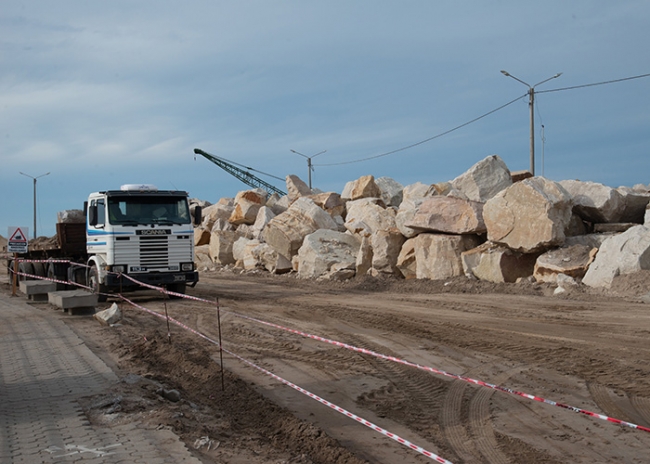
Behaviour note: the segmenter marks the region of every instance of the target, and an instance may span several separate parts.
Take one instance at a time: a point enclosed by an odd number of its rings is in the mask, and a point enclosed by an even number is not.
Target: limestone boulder
[[[301,197],[306,196],[312,195],[312,191],[310,187],[296,175],[287,175],[286,178],[287,195],[290,201],[292,202]]]
[[[276,215],[280,214],[288,209],[291,203],[287,194],[281,197],[276,193],[274,193],[268,198],[265,206],[269,207],[273,212]]]
[[[251,252],[253,256],[261,266],[271,273],[278,274],[283,274],[292,271],[292,263],[286,258],[281,255],[269,245],[265,243],[262,243],[252,249]]]
[[[395,220],[396,212],[393,208],[385,208],[377,203],[384,203],[375,198],[365,198],[347,202],[347,212],[345,224],[346,229],[353,234],[366,235],[370,236],[375,232],[379,230],[387,230],[396,229],[396,224]]]
[[[327,212],[333,217],[345,215],[346,210],[346,203],[337,192],[326,192],[309,196],[316,204]]]
[[[583,279],[583,283],[591,287],[610,287],[616,276],[633,273],[637,271],[650,269],[650,229],[642,225],[638,225],[621,234],[609,238],[603,242],[594,261],[589,267]]]
[[[439,280],[457,276],[461,276],[464,272],[461,258],[461,254],[465,251],[474,248],[480,244],[480,240],[478,236],[468,235],[450,235],[423,233],[412,239],[414,243],[416,274],[416,278],[423,279]]]
[[[390,206],[399,207],[399,206],[403,199],[403,185],[389,177],[380,177],[375,181],[381,193],[380,197],[386,206]]]
[[[370,236],[362,236],[359,249],[357,256],[355,268],[356,272],[355,274],[359,276],[368,274],[372,266],[373,250]]]
[[[195,259],[194,257],[197,270],[200,271],[212,270],[215,267],[212,259],[210,256],[210,245],[202,245],[194,248]]]
[[[237,267],[240,267],[246,270],[252,270],[264,267],[263,266],[259,259],[259,254],[255,253],[256,248],[260,246],[262,242],[256,240],[242,237],[235,241],[233,248],[233,256],[236,262]]]
[[[650,206],[649,204],[645,211],[644,220],[644,224],[646,227],[650,227]]]
[[[229,219],[229,222],[235,225],[246,224],[252,225],[255,221],[260,208],[265,205],[267,193],[260,189],[240,191],[235,198],[234,209]]]
[[[512,185],[512,179],[510,171],[504,161],[497,155],[492,155],[478,162],[467,171],[451,181],[451,186],[463,193],[466,198],[473,201],[484,203],[501,191]]]
[[[406,239],[399,231],[395,229],[389,230],[378,230],[370,236],[370,241],[372,253],[371,267],[376,273],[396,275],[400,275],[400,271],[397,265],[398,258],[404,243]]]
[[[595,257],[598,250],[597,248],[584,245],[575,245],[567,247],[563,247],[551,250],[539,256],[535,264],[534,273],[534,278],[539,282],[544,282],[557,283],[558,275],[562,274],[577,279],[584,276]]]
[[[564,180],[559,182],[569,193],[573,199],[573,208],[574,212],[587,221],[594,223],[600,223],[619,222],[624,211],[625,205],[623,197],[617,190],[599,183],[574,180]]]
[[[225,231],[217,230],[212,232],[210,239],[209,252],[211,258],[213,262],[223,265],[234,264],[235,260],[233,256],[233,246],[235,242],[240,236],[236,231]]]
[[[449,196],[433,196],[424,199],[418,207],[411,221],[406,223],[407,227],[418,230],[441,232],[453,234],[481,234],[486,232],[486,227],[483,218],[483,204],[477,202]]]
[[[276,216],[273,212],[271,208],[267,206],[262,206],[259,210],[254,223],[252,227],[254,234],[255,238],[261,238],[263,230],[270,221]]]
[[[210,228],[210,232],[218,230],[227,230],[234,231],[236,226],[232,224],[226,219],[218,218],[213,224],[211,230]]]
[[[109,308],[95,313],[93,317],[97,320],[104,325],[111,326],[121,321],[123,317],[122,313],[120,309],[116,303],[113,303]]]
[[[210,231],[213,229],[215,222],[220,220],[227,223],[234,209],[234,204],[230,205],[217,203],[216,204],[210,205],[202,209],[202,222],[201,226]]]
[[[526,254],[514,251],[504,246],[489,242],[487,242],[479,246],[464,252],[461,255],[463,270],[466,276],[470,277],[474,277],[481,280],[498,283],[509,282],[515,282],[520,278],[526,278],[533,275],[534,267],[538,254]]]
[[[650,202],[650,193],[646,191],[640,191],[627,187],[620,187],[615,190],[622,196],[624,206],[620,218],[620,222],[629,223],[643,224],[646,209]]]
[[[559,184],[542,177],[533,177],[514,184],[498,193],[484,205],[483,216],[488,232],[488,240],[507,246],[511,249],[525,253],[535,252],[562,245],[565,239],[565,230],[571,219],[572,209],[571,195]]]
[[[396,265],[405,279],[412,279],[417,278],[416,258],[415,251],[415,238],[411,238],[406,240],[402,247],[398,256],[397,263]]]
[[[297,200],[284,212],[271,219],[263,231],[263,239],[267,243],[281,255],[289,261],[296,255],[306,236],[320,229],[338,230],[338,226],[332,217],[309,198],[302,197]]]
[[[402,192],[403,194],[402,202],[409,201],[413,201],[427,197],[433,195],[430,191],[430,186],[419,182],[405,186]]]
[[[412,198],[414,199],[403,200],[396,214],[395,219],[396,226],[401,233],[407,238],[411,238],[422,232],[422,230],[413,228],[406,225],[412,222],[418,208],[424,200],[424,198]]]
[[[209,244],[210,237],[211,231],[206,229],[201,226],[194,229],[194,245],[199,246]]]
[[[342,270],[352,271],[353,277],[360,244],[360,240],[352,235],[332,230],[322,229],[306,236],[303,243],[298,252],[298,277],[303,278],[318,278]]]
[[[370,175],[363,176],[356,180],[348,182],[345,186],[343,191],[341,197],[348,200],[357,200],[363,198],[381,198],[381,191],[375,181],[374,176]]]

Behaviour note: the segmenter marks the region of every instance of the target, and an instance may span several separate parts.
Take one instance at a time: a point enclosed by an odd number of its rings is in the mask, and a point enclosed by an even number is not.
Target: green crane
[[[260,188],[270,193],[276,193],[281,196],[287,195],[281,190],[250,173],[251,170],[255,171],[255,169],[241,165],[244,169],[237,167],[235,163],[231,162],[219,157],[210,154],[196,147],[193,152],[202,156],[237,178],[246,184],[254,188]],[[259,171],[257,171],[263,174],[277,179],[282,181],[284,179]]]

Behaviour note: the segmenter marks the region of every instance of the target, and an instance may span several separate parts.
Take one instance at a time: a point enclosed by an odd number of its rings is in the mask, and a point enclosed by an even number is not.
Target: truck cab
[[[157,286],[163,286],[176,293],[185,293],[187,285],[194,286],[198,281],[198,273],[195,269],[194,254],[193,223],[200,223],[200,208],[195,211],[195,217],[191,218],[187,192],[181,191],[158,190],[155,186],[148,184],[127,184],[116,190],[97,192],[90,194],[87,202],[86,229],[86,244],[88,259],[87,283],[99,295],[99,299],[105,301],[107,292],[121,292],[135,289],[139,285],[123,276],[127,275],[140,282]]]

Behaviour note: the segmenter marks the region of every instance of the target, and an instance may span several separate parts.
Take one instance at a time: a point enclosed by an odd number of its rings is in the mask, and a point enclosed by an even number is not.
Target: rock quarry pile
[[[200,269],[211,269],[216,265],[265,270],[274,273],[296,272],[299,278],[344,279],[366,274],[437,280],[460,276],[494,282],[513,282],[524,279],[556,283],[562,287],[580,282],[593,287],[609,287],[616,276],[650,268],[650,185],[613,188],[593,182],[570,180],[556,182],[524,172],[512,173],[500,157],[493,155],[482,160],[452,181],[428,185],[420,183],[404,186],[389,177],[375,178],[369,175],[347,183],[342,193],[313,191],[296,175],[286,176],[287,195],[282,197],[257,189],[241,191],[233,198],[222,198],[215,204],[193,199],[190,207],[202,206],[203,221],[195,230],[196,259]]]

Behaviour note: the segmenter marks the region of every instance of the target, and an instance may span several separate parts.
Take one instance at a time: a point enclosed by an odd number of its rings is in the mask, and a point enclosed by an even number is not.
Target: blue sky
[[[608,81],[650,73],[650,1],[625,1],[467,2],[422,0],[398,1],[117,1],[109,2],[4,0],[0,9],[0,194],[0,235],[6,236],[8,226],[29,226],[32,235],[33,211],[32,180],[19,174],[52,174],[38,179],[38,235],[53,235],[57,211],[81,207],[89,192],[116,188],[125,183],[154,183],[160,188],[188,190],[191,196],[214,202],[248,187],[203,158],[193,156],[194,147],[279,177],[294,173],[307,181],[307,160],[291,152],[291,148],[308,156],[328,150],[314,159],[313,185],[321,190],[341,192],[346,182],[364,175],[389,176],[405,185],[416,182],[433,183],[452,179],[489,154],[499,154],[513,171],[529,168],[529,118],[527,97],[477,122],[417,147],[364,162],[341,164],[378,155],[422,141],[478,117],[526,93],[528,87],[499,73],[502,68],[531,85],[562,71],[562,76],[537,87],[537,91]],[[550,178],[592,180],[614,186],[650,183],[650,77],[618,83],[536,95],[536,172]],[[260,177],[284,189],[282,181]]]

